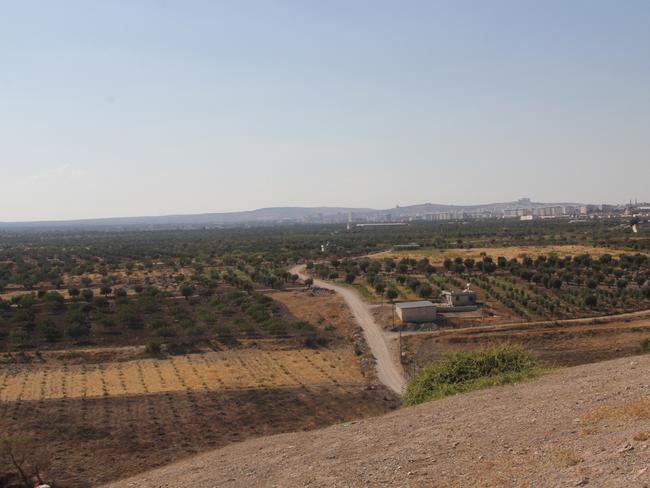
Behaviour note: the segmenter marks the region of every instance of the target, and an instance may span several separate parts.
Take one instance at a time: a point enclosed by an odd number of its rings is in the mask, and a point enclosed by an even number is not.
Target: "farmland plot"
[[[210,352],[158,359],[139,359],[131,361],[75,364],[15,364],[4,367],[0,373],[0,430],[6,435],[28,433],[51,450],[52,469],[59,487],[86,487],[161,465],[201,451],[256,436],[315,428],[364,416],[381,414],[395,407],[397,402],[382,388],[370,390],[350,347],[316,349],[262,350],[251,349]]]
[[[214,352],[173,357],[168,359],[147,359],[125,362],[73,365],[20,365],[7,368],[0,376],[0,401],[41,400],[149,394],[190,390],[195,391],[224,390],[232,389],[289,387],[311,384],[361,385],[365,381],[357,366],[352,352],[346,349],[295,349],[283,351],[260,351],[254,350]]]
[[[275,388],[252,388],[221,390],[191,390],[148,394],[10,401],[0,403],[0,429],[7,435],[29,432],[51,451],[51,471],[58,487],[85,488],[150,469],[208,449],[216,448],[253,437],[322,427],[330,424],[384,413],[396,405],[384,401],[385,393],[381,390],[369,390],[359,385],[299,385]]]

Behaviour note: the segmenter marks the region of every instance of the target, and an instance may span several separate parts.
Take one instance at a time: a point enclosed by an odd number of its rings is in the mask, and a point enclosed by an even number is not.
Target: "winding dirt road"
[[[314,278],[314,286],[334,291],[339,294],[345,301],[359,325],[362,327],[367,342],[376,360],[377,375],[380,382],[397,394],[401,394],[405,385],[405,380],[400,368],[395,362],[388,348],[384,334],[380,326],[376,323],[367,306],[356,292],[345,287]],[[303,280],[309,277],[305,272],[305,265],[299,265],[291,268],[291,273],[296,274]]]

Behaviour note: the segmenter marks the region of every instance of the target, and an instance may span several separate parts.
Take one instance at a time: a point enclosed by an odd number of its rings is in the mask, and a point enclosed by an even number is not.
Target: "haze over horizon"
[[[16,223],[58,222],[71,221],[100,220],[115,220],[137,218],[150,218],[180,216],[191,216],[229,214],[243,214],[265,210],[298,209],[334,209],[338,208],[345,209],[352,209],[377,211],[390,210],[398,206],[375,208],[364,206],[329,205],[299,206],[284,206],[263,207],[252,209],[243,209],[225,212],[206,212],[184,213],[174,212],[166,214],[138,215],[114,215],[74,219],[34,219],[21,221],[19,220],[8,220],[0,222],[9,224]],[[436,202],[422,202],[405,205],[397,205],[401,208],[431,204],[435,205],[448,206],[469,207],[474,205],[479,206],[483,205],[487,206],[492,204],[509,203],[509,202],[482,202],[474,204],[452,204]],[[531,200],[534,203],[587,203],[585,202],[575,202],[567,200],[563,200],[560,202],[539,202]]]
[[[325,4],[274,1],[214,2],[149,0],[141,2],[60,1],[5,2],[0,26],[0,148],[0,221],[58,220],[239,211],[278,206],[327,206],[385,208],[423,203],[476,204],[509,201],[525,196],[544,202],[624,203],[630,199],[649,200],[650,152],[650,2],[643,1],[520,2],[515,0],[442,2],[329,2]]]

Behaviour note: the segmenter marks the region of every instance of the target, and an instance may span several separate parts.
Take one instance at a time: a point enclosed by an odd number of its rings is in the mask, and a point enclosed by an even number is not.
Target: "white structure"
[[[446,306],[451,307],[461,307],[476,306],[476,296],[474,292],[469,289],[469,287],[461,292],[455,292],[443,291],[442,293]]]
[[[402,322],[421,323],[433,322],[436,317],[436,307],[431,301],[414,301],[410,302],[404,302],[396,303],[395,306],[396,312],[398,317]]]

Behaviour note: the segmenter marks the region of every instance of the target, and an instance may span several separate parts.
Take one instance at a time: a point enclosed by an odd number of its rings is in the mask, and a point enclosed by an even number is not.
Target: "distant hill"
[[[188,228],[224,226],[243,224],[304,223],[318,223],[347,222],[350,217],[355,221],[364,220],[387,220],[414,217],[443,212],[497,212],[505,209],[530,208],[558,205],[581,205],[576,203],[548,203],[532,202],[526,199],[513,202],[496,203],[476,205],[451,205],[427,203],[381,210],[366,208],[334,207],[274,207],[238,212],[156,216],[128,217],[50,221],[12,222],[0,222],[0,229],[42,229],[87,228]]]
[[[30,229],[43,228],[57,228],[86,227],[90,228],[107,227],[190,227],[228,225],[252,223],[271,223],[313,221],[347,220],[349,212],[360,213],[371,213],[377,211],[370,209],[363,209],[331,207],[275,207],[248,211],[221,213],[187,214],[158,216],[126,217],[53,221],[12,222],[0,222],[0,228],[11,229],[26,228]]]

